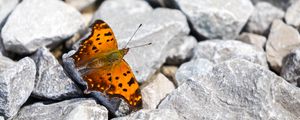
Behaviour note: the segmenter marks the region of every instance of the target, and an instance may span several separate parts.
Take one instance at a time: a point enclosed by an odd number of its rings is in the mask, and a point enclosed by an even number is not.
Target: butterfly
[[[140,90],[139,85],[129,65],[123,58],[129,50],[129,48],[118,49],[117,41],[112,30],[107,23],[102,20],[97,20],[91,25],[92,31],[90,36],[81,42],[78,51],[71,57],[74,59],[75,67],[78,68],[84,68],[84,72],[80,72],[82,77],[87,83],[87,87],[86,91],[99,91],[106,95],[110,97],[119,97],[124,99],[131,107],[136,108],[141,108],[142,98]]]

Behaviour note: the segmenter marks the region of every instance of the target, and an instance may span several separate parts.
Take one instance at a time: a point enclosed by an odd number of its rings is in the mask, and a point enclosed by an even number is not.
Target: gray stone
[[[83,18],[79,12],[74,8],[65,4],[65,3],[59,0],[42,0],[44,1],[36,0],[23,0],[15,9],[11,14],[3,28],[1,33],[5,47],[7,50],[21,54],[34,52],[37,49],[42,46],[49,46],[53,47],[56,44],[63,41],[65,39],[69,38],[78,31],[84,27],[84,22]],[[22,20],[19,19],[22,18]]]
[[[178,66],[168,65],[164,65],[163,67],[162,65],[160,72],[161,70],[161,73],[167,77],[169,79],[174,82],[175,78],[175,74],[178,68]]]
[[[291,4],[296,3],[294,2],[298,0],[250,0],[255,4],[256,4],[260,2],[267,2],[283,10],[286,10]]]
[[[219,63],[228,60],[236,58],[240,58],[248,60],[254,63],[256,63],[266,67],[268,66],[266,60],[265,52],[259,49],[254,46],[238,41],[234,40],[208,40],[210,41],[199,42],[197,46],[196,47],[195,46],[193,59],[201,58],[210,60],[211,62],[215,63]]]
[[[56,103],[48,104],[39,102],[31,105],[26,106],[21,109],[16,117],[14,117],[14,120],[66,120],[107,120],[108,118],[108,112],[105,107],[98,105],[94,100],[90,99],[79,98],[77,99],[73,99],[60,102]]]
[[[95,0],[65,0],[66,3],[74,7],[79,10],[83,10],[89,6],[95,3],[97,1]]]
[[[3,116],[0,116],[0,120],[5,120]]]
[[[44,99],[61,100],[63,99],[75,97],[79,97],[82,93],[80,89],[77,86],[64,72],[63,68],[52,54],[47,48],[44,47],[37,50],[37,51],[32,57],[35,62],[37,66],[37,72],[36,76],[35,87],[32,94],[33,96]]]
[[[296,4],[292,4],[287,10],[285,15],[285,19],[286,23],[294,26],[298,28],[300,28],[300,11],[299,13],[300,9],[300,0],[296,0],[298,1],[294,3]]]
[[[271,30],[269,36],[268,35],[268,40],[266,44],[266,49],[267,59],[270,64],[270,67],[278,73],[281,71],[282,63],[283,58],[291,52],[291,50],[296,49],[294,48],[300,47],[300,35],[298,31],[292,27],[287,25],[280,20],[275,20],[272,24]]]
[[[266,41],[266,37],[259,35],[251,33],[244,33],[246,32],[243,33],[236,39],[241,41],[255,46],[263,51],[264,49],[264,48]]]
[[[36,72],[36,67],[33,60],[27,57],[26,57],[22,59],[17,62],[15,62],[3,56],[0,56],[0,109],[0,114],[5,116],[6,117],[11,117],[15,115],[19,109],[26,101],[29,97],[34,87],[34,83]]]
[[[267,69],[261,66],[245,60],[239,59],[234,59],[214,66],[211,72],[197,81],[187,81],[180,86],[162,101],[158,108],[161,109],[175,109],[179,115],[186,119],[264,119],[278,120],[287,119],[292,120],[300,118],[300,109],[300,89],[290,84],[283,79]]]
[[[155,109],[160,102],[164,97],[175,89],[175,87],[173,83],[167,78],[162,74],[160,73],[158,73],[156,77],[150,83],[143,87],[141,91],[143,99],[143,109]]]
[[[283,62],[281,72],[281,76],[286,80],[292,84],[296,85],[298,82],[298,86],[300,86],[300,48],[298,48],[294,50],[283,59]]]
[[[125,47],[125,45],[141,22],[143,25],[139,30],[127,47],[131,47],[144,44],[151,43],[151,45],[147,46],[130,49],[127,55],[125,55],[125,59],[131,67],[136,76],[136,77],[139,82],[143,82],[150,78],[161,66],[165,62],[168,55],[167,52],[170,48],[169,44],[176,41],[180,37],[187,36],[190,30],[186,18],[180,11],[176,10],[162,8],[158,8],[152,11],[142,12],[137,13],[133,15],[127,14],[122,16],[123,12],[119,12],[120,11],[127,11],[122,9],[124,7],[109,7],[112,9],[103,9],[100,7],[108,7],[101,5],[98,10],[102,10],[103,14],[95,14],[94,18],[100,18],[105,20],[110,26],[113,30],[114,34],[118,41],[118,45],[120,49]],[[122,4],[118,2],[111,0],[115,2],[114,4]],[[117,10],[118,12],[113,12]]]
[[[280,19],[284,17],[284,11],[283,11],[280,9],[273,6],[269,3],[265,2],[260,2],[256,4],[254,12],[252,14],[246,27],[246,30],[250,32],[260,34],[264,34],[268,32],[267,30],[268,30],[274,19]]]
[[[243,27],[245,25],[253,10],[253,6],[250,0],[232,0],[228,1],[220,0],[173,0],[175,1],[174,5],[179,7],[187,16],[187,17],[191,22],[193,26],[197,33],[202,35],[208,38],[233,39],[238,36],[239,33]]]
[[[111,120],[182,120],[183,118],[179,116],[175,110],[167,109],[156,109],[152,110],[148,109],[142,109],[142,110],[135,112],[127,116],[123,117],[115,118]]]
[[[11,12],[17,5],[19,1],[20,0],[0,0],[0,21],[1,25],[0,25],[1,27],[0,28],[2,28],[2,25],[5,20],[7,17]]]
[[[187,81],[187,80],[191,80],[196,81],[200,78],[198,77],[208,74],[210,72],[214,65],[213,63],[206,59],[196,59],[185,63],[180,66],[175,75],[175,82],[177,86],[178,86]]]
[[[169,48],[172,48],[168,50],[169,54],[167,60],[166,59],[166,64],[173,65],[178,65],[191,58],[192,56],[192,49],[197,45],[197,41],[194,37],[190,36],[185,36],[187,37],[183,37],[178,40],[172,40],[175,41],[169,44]]]

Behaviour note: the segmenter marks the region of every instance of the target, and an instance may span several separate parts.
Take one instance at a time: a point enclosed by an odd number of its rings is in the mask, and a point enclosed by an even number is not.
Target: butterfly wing
[[[111,68],[105,68],[97,69],[93,70],[85,75],[84,76],[83,78],[88,82],[88,91],[100,91],[110,96],[111,97],[115,97],[115,96],[124,98],[126,102],[132,106],[132,107],[137,108],[141,107],[142,99],[141,93],[140,92],[139,85],[130,67],[123,58],[120,62],[116,62]]]
[[[80,43],[80,46],[77,52],[72,56],[75,61],[76,68],[77,67],[84,65],[89,61],[90,61],[99,54],[109,52],[116,50],[118,50],[117,42],[113,32],[111,28],[108,25],[108,24],[101,20],[96,20],[92,25],[92,31],[91,35]]]

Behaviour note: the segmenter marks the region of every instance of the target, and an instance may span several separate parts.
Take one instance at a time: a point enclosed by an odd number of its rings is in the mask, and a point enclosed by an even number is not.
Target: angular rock
[[[3,23],[7,17],[11,12],[17,5],[19,1],[20,0],[0,0],[0,28],[2,28]]]
[[[107,120],[108,118],[108,112],[105,107],[102,106],[97,104],[94,100],[90,99],[78,98],[79,99],[74,99],[63,101],[61,102],[48,104],[39,102],[31,105],[26,106],[21,109],[16,117],[14,117],[14,120],[40,120],[44,119],[53,120],[62,120],[60,119],[69,120]]]
[[[11,14],[3,28],[1,33],[5,47],[7,50],[21,54],[26,54],[34,52],[37,49],[42,46],[49,46],[53,47],[56,44],[63,41],[65,39],[69,38],[78,31],[84,27],[84,22],[83,18],[79,12],[74,8],[65,4],[65,3],[59,0],[42,0],[44,1],[36,0],[23,0],[15,9]],[[22,18],[22,20],[19,19]]]
[[[65,0],[66,3],[74,7],[79,10],[82,10],[95,3],[97,1],[95,0]]]
[[[275,20],[272,24],[271,30],[269,36],[268,35],[268,40],[266,44],[266,49],[267,59],[272,69],[279,73],[281,69],[282,65],[282,61],[284,57],[290,53],[291,51],[292,50],[298,47],[300,47],[300,35],[298,31],[292,27],[287,25],[280,20]]]
[[[214,66],[211,72],[196,81],[187,81],[180,86],[162,101],[158,108],[161,109],[175,109],[179,115],[186,119],[264,119],[273,119],[277,120],[286,119],[298,119],[300,116],[299,107],[300,109],[300,89],[288,83],[283,79],[267,69],[261,66],[242,59],[234,59]]]
[[[199,42],[197,46],[196,47],[195,46],[193,59],[201,58],[210,60],[213,63],[219,63],[228,60],[236,58],[240,58],[248,60],[254,63],[256,63],[266,67],[268,66],[266,60],[265,52],[259,49],[254,46],[238,41],[234,40],[208,40],[210,41]]]
[[[37,72],[36,76],[35,87],[32,94],[33,96],[44,99],[58,100],[67,99],[65,98],[79,97],[82,93],[80,89],[77,86],[65,73],[62,67],[56,59],[52,54],[47,48],[44,47],[37,50],[37,51],[32,57],[36,64],[37,68]]]
[[[144,87],[143,87],[141,91],[143,99],[143,109],[155,109],[160,102],[166,95],[176,89],[173,83],[167,78],[162,74],[160,73],[158,73],[155,79],[154,79],[148,84]]]
[[[242,0],[244,1],[236,0],[227,1],[221,0],[174,0],[174,5],[183,11],[192,24],[196,32],[201,35],[208,38],[233,39],[237,36],[243,27],[245,25],[253,10],[253,6],[250,0]]]
[[[272,23],[274,19],[280,19],[284,17],[284,11],[283,11],[280,9],[275,7],[271,4],[267,2],[259,2],[255,5],[255,9],[250,18],[248,24],[247,22],[246,30],[252,33],[263,34],[265,34],[269,31],[267,31]]]
[[[27,57],[26,57],[22,59],[17,62],[15,62],[3,56],[0,56],[0,97],[0,114],[3,115],[8,118],[13,116],[17,113],[19,109],[26,101],[29,97],[34,87],[34,83],[36,72],[36,68],[33,60]]]
[[[255,46],[263,51],[264,49],[265,44],[266,42],[266,38],[263,36],[251,33],[244,33],[246,32],[243,33],[236,39],[241,41]]]
[[[202,59],[201,58],[193,60],[192,60],[181,65],[177,71],[175,75],[175,84],[178,86],[187,81],[188,80],[190,80],[197,81],[199,77],[208,74],[210,72],[214,65],[213,63],[206,59]]]
[[[148,109],[145,109],[138,111],[127,116],[115,118],[111,120],[182,120],[183,118],[179,116],[175,110],[167,109],[156,109],[152,110]]]
[[[169,54],[167,60],[166,59],[166,64],[173,65],[178,65],[191,58],[192,56],[192,49],[197,45],[197,41],[194,37],[190,36],[185,36],[187,37],[183,37],[178,40],[172,40],[175,41],[170,44],[169,45],[171,49],[168,50]]]
[[[298,28],[300,28],[300,11],[299,13],[300,9],[300,0],[296,0],[298,1],[296,2],[289,7],[286,12],[285,16],[285,20],[287,24],[292,25]]]
[[[130,14],[122,15],[125,13],[132,10],[124,10],[123,7],[111,7],[108,9],[107,6],[103,6],[103,4],[111,1],[105,1],[98,10],[102,11],[103,14],[95,14],[94,18],[99,18],[103,19],[107,22],[114,32],[114,34],[118,41],[118,45],[120,49],[125,47],[125,45],[141,22],[143,25],[136,34],[127,47],[131,47],[144,44],[151,43],[151,45],[147,46],[130,49],[127,55],[125,55],[125,59],[131,67],[136,76],[136,77],[139,82],[143,82],[150,78],[161,66],[165,61],[168,55],[167,52],[170,48],[169,44],[176,41],[180,37],[187,36],[190,30],[186,18],[180,11],[176,10],[162,8],[158,8],[152,11],[134,13]],[[115,6],[121,6],[122,4],[122,2],[111,0],[116,4],[121,4]],[[133,2],[131,9],[133,9],[135,4]],[[146,11],[141,8],[140,7],[141,11]],[[106,9],[102,9],[101,7],[105,7]],[[138,9],[133,11],[139,11]],[[136,2],[136,0],[132,0]]]
[[[296,85],[297,83],[299,87],[300,85],[300,49],[298,48],[294,50],[283,59],[283,62],[281,72],[281,76],[286,80],[292,84]]]

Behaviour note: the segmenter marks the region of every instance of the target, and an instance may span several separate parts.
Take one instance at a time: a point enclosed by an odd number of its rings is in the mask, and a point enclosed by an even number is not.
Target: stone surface
[[[219,63],[228,60],[236,58],[240,58],[248,60],[254,63],[256,63],[266,67],[268,66],[266,60],[265,52],[259,49],[254,46],[238,41],[234,40],[210,40],[208,41],[199,42],[197,46],[196,47],[195,46],[193,59],[201,58],[210,60],[211,62],[215,63]]]
[[[298,86],[300,86],[300,49],[298,48],[294,50],[283,59],[283,62],[281,72],[281,76],[286,80],[292,84],[296,85],[298,82]]]
[[[299,107],[300,109],[300,89],[288,83],[283,79],[267,69],[261,66],[245,60],[239,59],[234,59],[219,64],[213,67],[210,73],[198,79],[198,81],[187,81],[180,86],[161,102],[158,108],[161,109],[175,109],[179,115],[186,119],[260,119],[271,119],[275,120],[290,119],[298,119],[300,116]]]
[[[294,26],[298,28],[300,28],[300,0],[296,0],[298,1],[296,2],[290,6],[287,10],[285,15],[285,19],[286,23]]]
[[[166,76],[169,80],[174,81],[175,79],[175,74],[178,68],[177,66],[169,65],[165,65],[163,66],[162,66],[160,71],[161,71],[162,74]]]
[[[170,44],[169,45],[171,49],[168,50],[169,54],[167,60],[166,59],[166,64],[173,65],[178,65],[191,58],[192,56],[192,49],[197,45],[197,41],[194,37],[190,36],[185,36],[187,37],[179,38],[179,40],[172,40],[175,41]]]
[[[74,7],[79,10],[82,10],[95,3],[97,1],[95,0],[65,0],[66,3]]]
[[[269,31],[267,31],[272,23],[274,19],[279,19],[283,18],[285,13],[280,9],[273,6],[270,3],[266,2],[259,2],[255,5],[255,9],[250,18],[248,24],[247,22],[246,30],[253,33],[261,34],[265,34]]]
[[[245,25],[253,10],[253,6],[250,0],[233,0],[229,1],[219,0],[174,0],[174,5],[179,7],[187,16],[187,17],[191,22],[196,32],[208,38],[233,39],[237,36],[243,27]]]
[[[107,8],[107,4],[105,5],[106,2],[113,2],[112,5],[117,4],[122,4],[114,6],[121,6],[123,3],[115,0],[110,0],[103,3],[97,11],[102,11],[101,14],[95,14],[94,18],[100,18],[106,21],[114,31],[114,34],[118,41],[119,48],[123,48],[139,25],[141,23],[143,24],[132,40],[127,47],[131,47],[144,44],[151,43],[151,45],[147,46],[130,49],[127,55],[125,55],[125,59],[131,67],[136,76],[136,77],[139,82],[143,82],[150,78],[161,66],[165,62],[168,55],[166,51],[172,48],[168,45],[176,41],[180,37],[187,36],[190,30],[186,19],[184,15],[179,11],[170,9],[162,8],[158,8],[154,10],[145,10],[146,8],[138,8],[142,10],[134,10],[136,0],[127,1],[132,4],[131,10],[123,10],[123,7],[111,7]],[[136,13],[128,11],[140,11]],[[124,13],[129,13],[125,15]]]
[[[127,116],[123,117],[115,118],[111,120],[182,120],[183,118],[178,115],[175,110],[167,109],[156,109],[152,110],[148,109],[142,109],[142,110],[135,112]]]
[[[251,33],[245,33],[245,32],[241,34],[237,39],[237,40],[250,44],[255,46],[263,51],[264,49],[265,44],[266,42],[266,38],[263,36]]]
[[[11,12],[17,5],[19,1],[20,0],[0,0],[0,25],[1,23],[0,28],[2,28],[3,23],[7,17]]]
[[[0,116],[0,120],[5,120],[3,116]]]
[[[279,73],[281,69],[282,65],[282,61],[285,56],[291,52],[291,50],[300,46],[300,36],[298,31],[292,27],[287,25],[280,20],[275,20],[272,24],[272,25],[266,46],[267,59],[272,69]]]
[[[51,120],[107,120],[108,118],[108,112],[105,107],[98,105],[94,100],[90,99],[79,98],[77,99],[73,99],[55,103],[48,104],[39,102],[31,105],[26,106],[21,109],[16,117],[14,117],[14,120],[40,120],[44,119]]]
[[[36,71],[36,68],[33,60],[27,57],[26,57],[22,59],[17,62],[15,62],[3,56],[0,56],[0,114],[5,116],[6,117],[11,117],[15,115],[19,109],[26,101],[29,97],[34,87],[34,83]]]
[[[80,89],[77,86],[65,73],[62,67],[58,62],[54,56],[52,54],[47,48],[44,47],[37,50],[37,51],[32,57],[35,62],[37,67],[37,71],[35,83],[35,87],[33,91],[32,95],[39,98],[45,99],[60,100],[68,98],[77,97],[81,95],[82,93]]]
[[[78,31],[84,27],[84,22],[83,18],[79,12],[74,8],[65,4],[65,3],[59,0],[42,0],[44,1],[36,0],[23,0],[15,9],[11,14],[3,28],[1,33],[5,47],[7,50],[21,54],[26,54],[34,52],[37,49],[42,46],[53,46],[58,43],[70,37]],[[22,20],[19,19],[22,18]]]
[[[296,1],[298,0],[251,0],[254,4],[258,4],[260,2],[267,2],[283,10],[285,10],[292,4]]]
[[[168,93],[172,92],[175,88],[174,84],[167,78],[162,74],[160,73],[158,73],[156,77],[148,84],[144,87],[143,87],[141,91],[143,99],[143,109],[155,109],[160,102]]]
[[[187,81],[188,80],[190,80],[197,81],[199,77],[208,74],[210,72],[214,65],[213,63],[206,59],[202,59],[201,58],[193,60],[192,60],[181,65],[177,71],[175,75],[175,84],[178,86]]]

